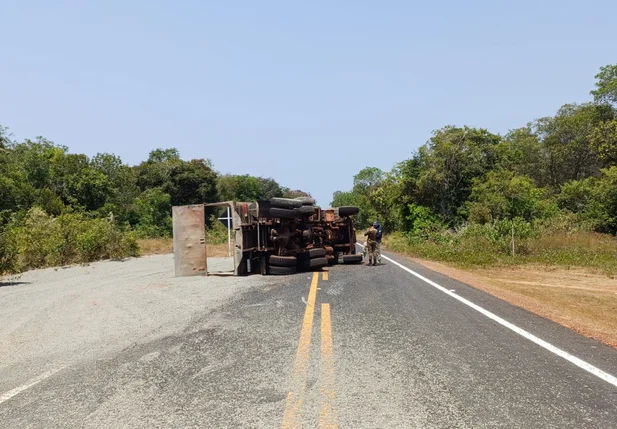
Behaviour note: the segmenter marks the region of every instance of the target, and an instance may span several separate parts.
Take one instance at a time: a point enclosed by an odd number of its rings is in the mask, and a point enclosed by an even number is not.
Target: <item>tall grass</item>
[[[500,265],[516,265],[534,263],[546,265],[573,267],[583,267],[612,276],[617,275],[617,239],[610,235],[591,232],[581,228],[568,225],[562,228],[552,223],[548,225],[525,225],[527,229],[519,233],[515,225],[514,244],[514,254],[512,250],[512,236],[503,225],[469,225],[456,231],[441,232],[422,237],[415,235],[396,233],[384,237],[384,245],[387,249],[414,257],[440,261],[463,267],[482,267]]]

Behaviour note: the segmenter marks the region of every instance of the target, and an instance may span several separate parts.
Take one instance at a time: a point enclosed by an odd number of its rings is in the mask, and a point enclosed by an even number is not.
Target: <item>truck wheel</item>
[[[346,264],[352,264],[361,263],[363,259],[363,258],[362,254],[355,254],[353,255],[343,255],[343,263]]]
[[[298,197],[293,199],[299,201],[303,204],[302,205],[310,206],[315,205],[316,202],[315,199],[314,199],[310,197]]]
[[[314,258],[309,260],[300,262],[299,265],[300,268],[307,271],[324,267],[328,265],[328,261],[327,258],[323,257],[317,257],[319,258]]]
[[[343,217],[344,216],[349,216],[358,214],[360,210],[358,207],[352,206],[343,206],[338,208],[339,216]]]
[[[324,257],[326,256],[326,252],[325,249],[321,248],[312,248],[314,249],[310,249],[309,254],[310,252],[310,257],[311,259]]]
[[[286,209],[291,209],[298,208],[302,206],[302,202],[298,200],[283,198],[271,198],[270,201],[271,207],[281,208]]]
[[[309,249],[308,251],[300,253],[298,253],[297,257],[300,262],[306,261],[310,259],[325,257],[326,254],[325,249],[321,248],[312,248],[314,249]]]
[[[268,270],[269,275],[287,275],[294,274],[298,271],[297,270],[295,266],[291,267],[286,267],[270,266]]]
[[[308,205],[307,205],[302,206],[302,207],[294,209],[298,215],[313,215],[316,211],[316,207]]]
[[[271,266],[286,267],[296,267],[297,263],[297,258],[293,256],[284,256],[270,255],[269,258],[269,263]]]
[[[269,212],[271,217],[274,218],[297,218],[298,216],[296,212],[292,209],[288,209],[273,207],[272,209],[271,207]]]

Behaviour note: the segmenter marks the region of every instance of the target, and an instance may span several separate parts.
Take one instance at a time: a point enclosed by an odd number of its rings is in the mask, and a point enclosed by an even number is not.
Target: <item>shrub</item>
[[[135,234],[130,231],[123,231],[114,223],[107,219],[89,219],[82,214],[66,213],[56,217],[50,216],[38,207],[32,207],[22,219],[16,215],[0,237],[0,247],[3,251],[0,260],[0,271],[11,272],[20,272],[30,269],[94,261],[101,259],[115,259],[138,255],[139,251]]]
[[[135,234],[131,233],[123,233],[115,225],[104,219],[96,219],[88,222],[88,228],[76,237],[76,241],[80,262],[89,262],[104,259],[120,259],[129,256],[135,256],[139,253]]]

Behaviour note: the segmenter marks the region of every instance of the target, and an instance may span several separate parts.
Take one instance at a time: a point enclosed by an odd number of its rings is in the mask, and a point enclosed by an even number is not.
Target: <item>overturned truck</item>
[[[233,259],[232,275],[240,276],[255,273],[277,275],[293,274],[299,271],[317,270],[329,265],[342,263],[353,264],[362,262],[362,255],[356,252],[356,232],[353,218],[360,210],[356,207],[345,207],[321,209],[311,197],[293,199],[277,198],[252,202],[230,202],[173,207],[174,257],[176,276],[199,275],[208,274],[207,259],[208,255],[207,246],[206,210],[226,209],[230,243],[230,252]]]

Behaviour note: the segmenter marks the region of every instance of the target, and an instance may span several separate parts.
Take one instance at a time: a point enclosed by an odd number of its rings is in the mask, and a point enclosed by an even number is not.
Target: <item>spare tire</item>
[[[310,259],[321,258],[325,257],[326,254],[325,249],[321,248],[312,248],[314,249],[309,249],[308,251],[300,253],[298,253],[297,257],[298,261],[305,261]]]
[[[302,202],[298,200],[291,199],[285,198],[271,198],[270,201],[271,207],[275,207],[279,208],[290,209],[298,208],[302,206]]]
[[[299,262],[298,266],[303,270],[311,270],[320,268],[328,266],[328,262],[327,258],[323,257],[317,257],[319,258],[315,258],[300,262]]]
[[[350,255],[352,254],[348,255],[343,255],[343,263],[346,264],[350,264],[361,263],[363,259],[363,255],[361,254],[356,254]]]
[[[315,205],[316,201],[311,197],[298,197],[293,199],[299,201],[303,204],[302,205],[312,206],[310,205]]]
[[[316,208],[317,207],[309,205],[305,205],[298,208],[294,209],[299,215],[311,215],[315,214]]]
[[[350,216],[358,214],[360,210],[358,207],[352,206],[343,206],[338,208],[338,212],[340,217],[346,216]]]
[[[291,266],[296,267],[297,263],[297,258],[293,256],[284,256],[270,255],[269,258],[269,264],[272,266],[285,267],[289,267]]]
[[[271,207],[269,213],[270,213],[270,217],[275,218],[297,218],[298,216],[296,212],[294,210],[290,209],[286,209],[274,207]]]
[[[298,271],[297,270],[295,266],[291,267],[270,266],[268,269],[268,274],[275,275],[287,275],[294,274]]]

